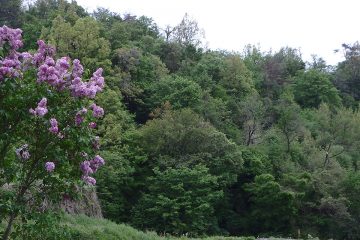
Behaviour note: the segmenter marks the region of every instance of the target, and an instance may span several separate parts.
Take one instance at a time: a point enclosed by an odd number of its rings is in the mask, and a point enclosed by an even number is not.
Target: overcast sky
[[[169,25],[176,26],[186,13],[198,21],[200,27],[204,29],[209,49],[223,49],[241,51],[246,44],[260,44],[262,50],[265,51],[270,49],[277,50],[282,46],[288,46],[301,49],[304,59],[309,61],[311,54],[316,54],[326,60],[328,64],[335,64],[343,59],[341,53],[334,54],[334,49],[341,49],[341,43],[352,43],[360,39],[360,1],[356,0],[77,0],[78,4],[91,12],[98,7],[103,7],[122,14],[129,13],[139,16],[143,15],[153,18],[160,28]]]

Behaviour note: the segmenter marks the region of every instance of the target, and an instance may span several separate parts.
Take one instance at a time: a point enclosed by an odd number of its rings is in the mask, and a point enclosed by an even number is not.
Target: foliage
[[[72,236],[70,228],[66,226],[62,226],[60,222],[62,216],[58,214],[60,213],[45,212],[43,213],[33,213],[25,217],[31,220],[20,225],[20,224],[15,226],[15,231],[11,235],[11,239],[22,239],[37,240],[41,235],[41,239],[48,240],[57,240],[68,239]]]
[[[97,118],[101,118],[104,113],[103,109],[94,103],[95,94],[101,91],[104,86],[104,79],[101,75],[103,69],[98,69],[86,83],[81,80],[83,76],[83,68],[79,60],[72,61],[68,58],[54,59],[54,49],[39,39],[39,50],[33,55],[26,52],[21,53],[17,51],[22,45],[20,29],[11,29],[5,26],[0,29],[0,56],[1,60],[0,83],[0,116],[2,124],[0,134],[0,182],[2,187],[7,186],[9,192],[6,197],[0,199],[1,221],[4,217],[8,217],[8,225],[3,235],[3,239],[8,239],[13,223],[17,217],[21,217],[23,223],[19,228],[15,228],[15,234],[27,227],[29,220],[35,221],[35,227],[43,221],[41,216],[37,219],[31,217],[38,217],[37,212],[41,211],[42,202],[46,200],[55,201],[60,200],[63,194],[71,192],[83,172],[82,179],[90,185],[94,185],[96,181],[90,175],[103,165],[105,161],[97,154],[98,148],[98,139],[94,136],[93,127]],[[85,106],[91,109],[91,116],[88,112]]]
[[[106,70],[108,70],[110,66],[110,62],[109,58],[110,50],[109,42],[100,36],[100,26],[95,20],[89,17],[83,18],[79,18],[73,25],[60,16],[57,16],[53,21],[48,33],[45,29],[41,37],[47,40],[56,47],[58,56],[68,55],[72,58],[81,60],[86,68],[94,71],[98,65],[102,66]]]
[[[291,224],[291,219],[296,215],[295,197],[293,192],[282,190],[280,184],[276,182],[274,177],[269,174],[263,174],[255,177],[255,181],[244,186],[245,190],[250,194],[250,201],[252,205],[251,220],[253,224],[253,228],[261,228],[267,231],[274,231],[274,233],[288,229]],[[265,210],[269,208],[273,210],[270,212]]]
[[[8,1],[10,0],[1,0],[0,2],[1,6],[0,11],[0,26],[6,25],[13,28],[20,27],[21,21],[23,16],[22,7],[22,1],[20,0]]]
[[[344,44],[342,45],[345,57],[345,59],[343,62],[339,63],[338,68],[335,74],[335,78],[334,82],[337,87],[343,92],[349,95],[358,101],[360,99],[359,86],[359,80],[360,74],[359,70],[360,58],[360,47],[359,42],[356,42],[352,44]]]
[[[327,103],[336,106],[340,106],[340,98],[338,94],[338,90],[333,86],[329,79],[328,74],[321,72],[317,70],[311,70],[299,73],[294,80],[294,92],[295,100],[303,107],[313,107],[317,108],[321,103]]]
[[[160,236],[153,232],[142,232],[135,229],[130,226],[123,224],[115,224],[115,223],[105,219],[100,219],[92,218],[82,215],[66,215],[62,218],[61,227],[69,229],[71,239],[80,240],[84,239],[95,240],[113,240],[120,239],[129,240],[133,239],[156,240],[200,240],[200,238],[194,238],[189,238],[185,236],[178,237],[174,237],[167,234],[166,236]],[[205,240],[254,240],[254,237],[219,237],[211,237],[201,238]],[[270,239],[276,240],[280,240],[282,239],[272,238]],[[60,240],[70,239],[68,238],[64,238]],[[38,237],[41,235],[37,235]],[[0,228],[1,230],[1,223]]]
[[[172,29],[168,28],[166,33],[167,35],[166,39],[168,39],[170,35],[170,39],[182,45],[188,46],[189,45],[193,45],[197,47],[201,44],[204,37],[204,32],[203,30],[199,28],[197,21],[193,19],[186,13],[185,14],[183,18],[179,24]]]
[[[101,8],[90,14],[74,1],[54,0],[38,0],[21,9],[18,1],[5,1],[0,10],[0,22],[21,27],[24,31],[22,45],[19,30],[0,30],[0,207],[0,218],[11,220],[11,214],[15,214],[13,222],[17,227],[13,234],[35,234],[36,229],[44,235],[71,234],[72,239],[128,239],[159,239],[155,234],[143,234],[122,225],[118,226],[110,222],[79,217],[74,220],[66,219],[70,228],[60,231],[58,213],[49,213],[40,207],[44,200],[54,202],[61,200],[63,193],[73,197],[73,187],[81,176],[90,184],[96,180],[89,176],[94,167],[104,162],[95,149],[102,145],[101,155],[108,160],[106,165],[94,174],[98,183],[97,191],[105,217],[117,222],[130,223],[144,229],[153,229],[160,233],[200,235],[215,234],[237,236],[246,235],[267,236],[271,235],[301,238],[307,238],[309,234],[322,238],[345,239],[360,239],[358,191],[360,147],[359,96],[359,43],[343,44],[345,59],[336,66],[328,66],[321,57],[314,56],[312,62],[306,65],[298,49],[284,47],[277,51],[263,51],[260,46],[246,46],[242,54],[220,50],[203,49],[203,33],[198,23],[187,15],[176,27],[166,26],[163,30],[149,17],[124,14]],[[40,42],[40,52],[36,41],[42,36],[57,47],[57,58],[52,47]],[[93,73],[99,66],[103,67],[107,79],[105,87],[101,69]],[[103,93],[96,97],[96,105],[92,105],[96,93],[103,88]],[[34,176],[25,186],[27,176]]]
[[[189,107],[195,107],[199,103],[202,91],[200,86],[194,82],[184,78],[176,76],[172,77],[164,78],[150,86],[145,94],[151,96],[147,99],[145,99],[145,103],[149,106],[149,110],[153,110],[157,107],[160,107],[162,103],[168,101],[174,109],[177,109]]]
[[[164,233],[169,232],[178,235],[186,234],[197,235],[203,235],[207,233],[215,233],[217,226],[216,219],[214,215],[214,204],[220,200],[222,195],[218,182],[217,177],[211,175],[206,167],[197,164],[194,168],[181,167],[177,169],[169,168],[163,172],[158,169],[154,170],[155,176],[148,179],[148,184],[149,192],[143,195],[134,209],[133,224],[143,229],[149,229]]]
[[[203,121],[200,116],[187,109],[177,112],[165,112],[161,118],[150,121],[142,128],[140,129],[139,144],[149,155],[151,162],[149,162],[151,167],[161,166],[162,165],[166,167],[186,166],[190,167],[200,163],[206,166],[210,169],[210,173],[221,177],[225,184],[234,181],[237,171],[241,168],[242,162],[240,149],[222,133],[218,131],[208,123]]]

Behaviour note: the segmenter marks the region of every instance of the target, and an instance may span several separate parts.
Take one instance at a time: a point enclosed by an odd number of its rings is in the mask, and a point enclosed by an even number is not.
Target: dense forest
[[[280,236],[303,237],[310,235],[325,239],[360,239],[360,114],[359,110],[360,90],[360,43],[348,43],[341,45],[346,60],[330,67],[322,58],[314,56],[311,62],[304,61],[299,50],[285,46],[277,51],[262,51],[259,46],[246,45],[243,52],[231,52],[223,50],[210,50],[205,47],[201,28],[195,20],[186,14],[180,24],[162,29],[149,17],[118,13],[100,8],[90,14],[74,1],[56,0],[39,0],[27,5],[20,0],[0,0],[0,25],[23,29],[23,51],[36,52],[38,39],[42,39],[56,48],[56,55],[79,59],[88,73],[102,66],[106,85],[97,102],[104,108],[105,114],[96,127],[96,134],[100,137],[101,155],[107,162],[96,174],[96,189],[105,218],[120,223],[126,223],[138,229],[155,231],[161,234],[200,236],[222,235],[227,236]]]

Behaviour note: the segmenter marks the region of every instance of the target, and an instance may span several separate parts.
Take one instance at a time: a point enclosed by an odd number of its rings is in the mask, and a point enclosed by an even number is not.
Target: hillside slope
[[[66,214],[63,220],[63,224],[70,228],[71,235],[71,239],[74,240],[143,240],[201,240],[199,239],[208,240],[255,240],[255,237],[223,237],[219,236],[215,237],[199,238],[178,237],[166,236],[160,236],[153,232],[144,232],[137,230],[130,226],[123,224],[117,224],[108,220],[88,217],[84,215],[70,215]],[[261,238],[261,240],[280,240],[282,239],[276,238]],[[0,226],[0,233],[4,228],[4,222]],[[44,236],[36,236],[37,239],[44,239]],[[54,237],[54,239],[60,239],[55,237]]]
[[[127,225],[121,224],[117,224],[108,220],[102,219],[90,218],[86,216],[82,215],[76,216],[66,215],[64,223],[70,227],[76,234],[78,239],[97,240],[119,240],[117,239],[126,240],[172,240],[189,239],[185,237],[178,238],[172,237],[161,237],[153,232],[142,232],[135,229]],[[230,237],[211,237],[205,239],[210,240],[251,240],[256,238],[250,237],[240,237],[236,238]]]

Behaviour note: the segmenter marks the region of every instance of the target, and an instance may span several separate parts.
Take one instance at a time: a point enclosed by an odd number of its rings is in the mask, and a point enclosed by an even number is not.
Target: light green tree
[[[96,66],[102,66],[105,70],[109,72],[111,63],[109,59],[110,51],[110,45],[108,41],[100,36],[100,25],[93,18],[89,17],[81,18],[76,21],[74,25],[72,25],[60,16],[59,16],[54,19],[50,29],[44,29],[42,33],[42,38],[44,38],[56,47],[58,55],[67,55],[74,59],[79,59],[86,68],[92,69]]]

